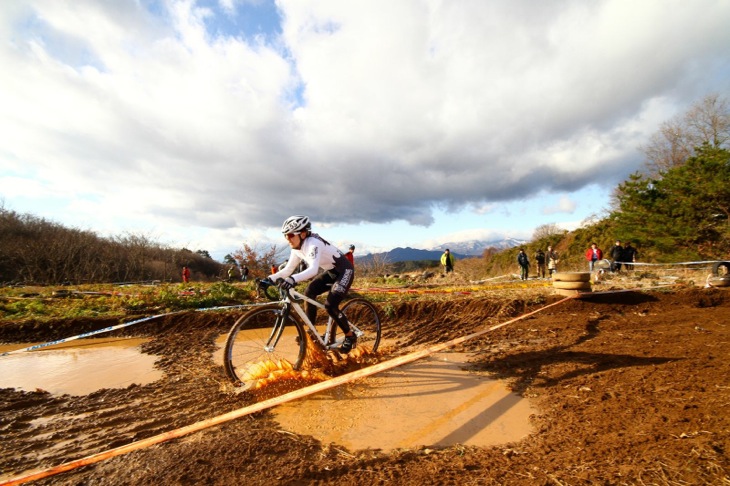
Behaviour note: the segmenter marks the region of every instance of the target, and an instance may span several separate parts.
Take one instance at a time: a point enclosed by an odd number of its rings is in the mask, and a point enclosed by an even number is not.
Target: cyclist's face
[[[285,235],[285,236],[291,248],[295,249],[299,249],[301,246],[302,240],[301,233],[289,233]]]

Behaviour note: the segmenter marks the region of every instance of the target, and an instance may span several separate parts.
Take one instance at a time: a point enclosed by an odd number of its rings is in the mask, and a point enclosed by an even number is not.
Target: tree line
[[[204,251],[193,252],[187,249],[176,249],[163,246],[144,235],[130,234],[108,238],[103,238],[90,231],[68,228],[54,222],[28,214],[22,214],[0,207],[0,282],[7,285],[16,283],[35,284],[94,283],[160,281],[180,282],[182,266],[187,265],[191,270],[193,280],[213,280],[224,274],[224,265],[215,261]]]

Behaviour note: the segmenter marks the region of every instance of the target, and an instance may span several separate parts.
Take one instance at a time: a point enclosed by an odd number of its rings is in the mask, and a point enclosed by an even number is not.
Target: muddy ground
[[[730,290],[690,288],[675,291],[625,292],[567,301],[470,341],[456,349],[473,353],[473,370],[503,378],[516,393],[529,398],[539,412],[530,418],[535,433],[518,442],[487,448],[457,446],[440,449],[428,447],[385,453],[378,450],[353,450],[282,431],[266,411],[167,442],[37,481],[36,484],[128,484],[132,485],[189,484],[455,484],[577,485],[584,484],[730,484],[730,318]],[[214,340],[232,324],[232,314],[180,314],[125,333],[140,332],[153,338],[143,349],[160,357],[156,365],[166,372],[164,379],[149,385],[105,390],[79,397],[0,389],[0,476],[5,479],[33,469],[45,469],[197,422],[250,404],[256,398],[247,393],[233,393],[222,369],[213,362]],[[561,299],[548,293],[524,300],[473,294],[446,299],[389,304],[384,324],[386,336],[398,339],[399,347],[387,351],[384,359],[481,330]],[[24,342],[72,335],[90,323],[57,323],[52,330],[1,328],[0,338],[3,342]]]

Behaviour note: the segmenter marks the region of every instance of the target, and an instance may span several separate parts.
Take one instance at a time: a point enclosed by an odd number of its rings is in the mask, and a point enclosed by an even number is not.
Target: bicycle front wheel
[[[356,298],[346,302],[342,308],[342,312],[346,317],[351,326],[358,336],[357,347],[361,347],[373,352],[377,351],[380,342],[381,334],[381,325],[377,310],[374,305],[367,300],[362,298]]]
[[[227,338],[224,353],[224,365],[227,376],[236,384],[242,384],[252,379],[252,371],[255,367],[273,362],[278,365],[287,363],[295,370],[300,368],[306,353],[306,341],[302,327],[290,314],[285,320],[281,315],[282,309],[280,305],[273,305],[256,308],[239,318],[232,327]]]

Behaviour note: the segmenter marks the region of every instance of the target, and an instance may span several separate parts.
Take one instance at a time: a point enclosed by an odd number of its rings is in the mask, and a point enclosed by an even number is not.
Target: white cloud
[[[33,185],[76,195],[67,202],[91,220],[102,213],[153,228],[194,226],[227,235],[256,228],[275,228],[289,213],[306,213],[321,223],[385,223],[402,220],[420,226],[432,225],[437,206],[494,216],[497,207],[535,195],[570,193],[591,185],[613,186],[641,165],[638,147],[665,119],[712,91],[727,91],[730,3],[709,1],[583,2],[363,2],[278,0],[277,5],[284,20],[280,38],[230,34],[231,26],[215,30],[216,22],[235,20],[234,11],[257,2],[222,0],[202,8],[192,0],[146,3],[29,0],[0,4],[0,106],[0,169]],[[544,214],[572,213],[577,203],[567,196]]]
[[[543,215],[547,215],[559,213],[573,213],[577,206],[576,202],[567,196],[563,195],[560,198],[557,204],[555,205],[545,207],[542,211]]]

